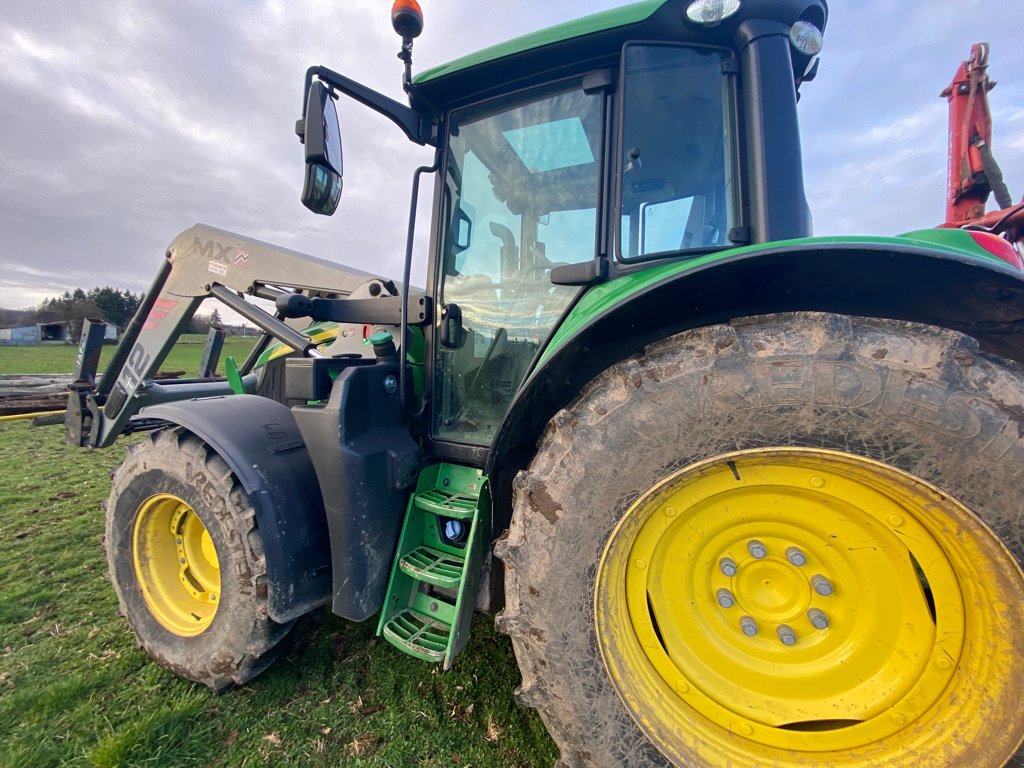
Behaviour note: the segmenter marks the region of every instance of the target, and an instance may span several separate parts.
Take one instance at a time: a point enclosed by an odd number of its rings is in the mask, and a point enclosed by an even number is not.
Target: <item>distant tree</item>
[[[36,313],[32,310],[17,310],[0,308],[0,328],[7,328],[31,325],[36,322]]]
[[[208,323],[210,326],[221,327],[222,325],[222,321],[221,317],[217,308],[214,308],[209,316]]]
[[[79,287],[72,291],[65,291],[62,295],[45,299],[36,310],[36,322],[68,322],[72,340],[77,340],[80,336],[83,319],[99,319],[123,329],[130,321],[142,300],[143,295],[107,287],[97,287],[87,291]]]
[[[122,329],[129,323],[142,300],[142,294],[136,296],[129,291],[122,291],[107,287],[92,289],[88,294],[88,298],[92,300],[99,309],[104,320]]]

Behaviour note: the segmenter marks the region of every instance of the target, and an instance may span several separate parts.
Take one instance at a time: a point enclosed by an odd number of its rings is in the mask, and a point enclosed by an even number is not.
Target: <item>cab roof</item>
[[[530,33],[483,49],[421,72],[413,81],[419,85],[453,73],[523,52],[590,34],[644,21],[670,0],[642,0],[626,6],[612,9]]]
[[[455,107],[478,99],[509,92],[536,82],[553,80],[570,73],[616,66],[622,45],[630,41],[652,41],[710,46],[740,51],[749,38],[745,29],[748,21],[759,20],[790,26],[799,19],[809,20],[824,32],[828,12],[826,0],[742,0],[738,13],[711,28],[688,22],[684,11],[690,0],[642,0],[637,2],[536,31],[467,55],[424,71],[414,79],[411,98],[417,106],[437,110]],[[811,58],[794,55],[794,77],[798,84]]]

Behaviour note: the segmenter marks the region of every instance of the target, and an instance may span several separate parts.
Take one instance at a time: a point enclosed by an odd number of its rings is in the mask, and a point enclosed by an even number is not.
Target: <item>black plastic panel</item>
[[[326,514],[333,576],[332,611],[350,620],[362,621],[380,610],[409,494],[422,461],[421,451],[410,435],[402,415],[397,394],[398,363],[382,362],[369,366],[348,367],[337,375],[326,407],[294,407],[292,411],[315,464]]]

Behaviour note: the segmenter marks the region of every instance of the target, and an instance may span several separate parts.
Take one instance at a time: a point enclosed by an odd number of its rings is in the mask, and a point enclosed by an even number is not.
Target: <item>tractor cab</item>
[[[430,279],[438,316],[429,336],[430,439],[445,453],[476,456],[491,443],[516,394],[560,320],[585,287],[642,270],[658,260],[690,260],[744,244],[809,234],[809,217],[803,195],[795,111],[797,86],[812,75],[827,12],[820,1],[721,3],[649,0],[521,38],[411,77],[412,38],[423,28],[417,5],[402,1],[393,10],[396,30],[402,35],[409,109],[379,97],[369,101],[347,80],[320,68],[310,69],[309,84],[320,96],[307,98],[307,184],[303,199],[315,212],[326,213],[319,200],[310,205],[310,189],[336,206],[340,184],[309,183],[338,151],[320,139],[339,135],[336,127],[323,128],[331,94],[342,91],[362,100],[403,126],[411,139],[436,146],[436,180]]]
[[[579,283],[600,278],[596,266],[613,254],[623,266],[659,256],[691,256],[727,246],[737,207],[734,178],[735,130],[727,115],[733,83],[722,75],[724,52],[665,45],[629,44],[623,52],[623,110],[615,116],[611,72],[603,70],[541,86],[535,92],[455,110],[449,118],[440,217],[445,231],[440,241],[439,300],[448,327],[436,348],[434,433],[438,438],[487,444],[552,329],[579,291]],[[621,119],[621,142],[615,142],[614,117]]]

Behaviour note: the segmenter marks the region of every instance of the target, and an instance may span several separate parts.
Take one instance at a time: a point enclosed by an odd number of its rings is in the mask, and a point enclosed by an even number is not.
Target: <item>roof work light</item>
[[[813,23],[799,19],[792,25],[789,35],[791,43],[796,50],[805,55],[812,56],[816,55],[821,51],[823,44],[823,34]]]
[[[686,17],[692,22],[710,27],[715,26],[734,14],[740,9],[741,0],[693,0],[685,9]]]

